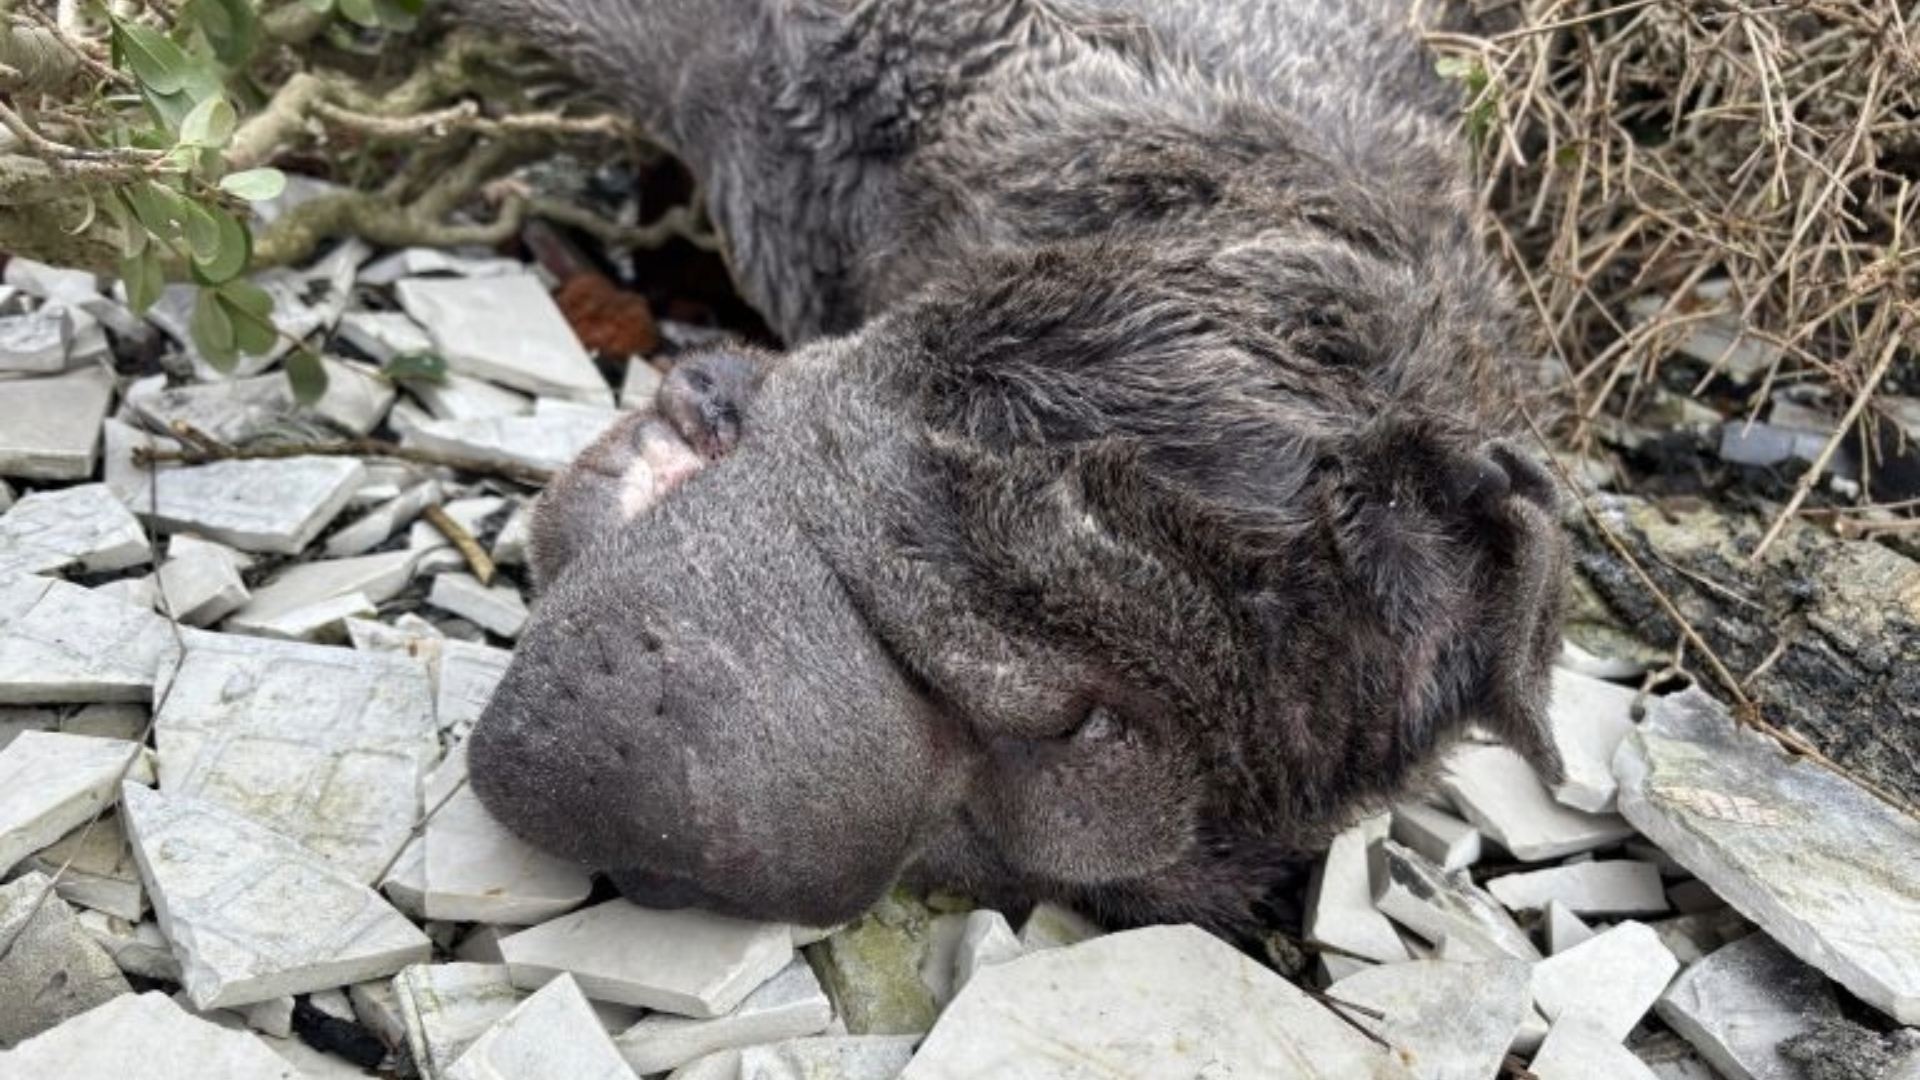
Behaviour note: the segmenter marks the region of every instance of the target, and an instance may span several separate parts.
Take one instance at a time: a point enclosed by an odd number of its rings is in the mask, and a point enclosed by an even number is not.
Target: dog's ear
[[[530,556],[535,585],[543,591],[551,586],[582,551],[619,531],[628,522],[652,507],[663,495],[706,464],[671,425],[649,410],[625,414],[551,481],[534,504]]]

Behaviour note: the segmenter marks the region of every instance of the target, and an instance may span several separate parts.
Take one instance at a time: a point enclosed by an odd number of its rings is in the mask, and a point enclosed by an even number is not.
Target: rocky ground
[[[192,352],[179,293],[139,320],[93,277],[12,260],[0,296],[0,891],[0,1076],[578,1078],[1312,1077],[1917,1079],[1919,1069],[1920,823],[1895,805],[1916,787],[1913,679],[1920,569],[1891,547],[1791,533],[1808,587],[1728,605],[1718,537],[1741,528],[1618,496],[1602,503],[1712,640],[1794,705],[1793,728],[1855,774],[1897,794],[1892,803],[1736,724],[1712,698],[1658,668],[1679,632],[1589,537],[1575,630],[1597,653],[1570,644],[1555,677],[1554,729],[1569,775],[1551,790],[1510,750],[1470,741],[1448,756],[1437,787],[1342,834],[1313,876],[1304,931],[1237,947],[1187,927],[1108,933],[1049,905],[1010,920],[954,897],[892,895],[854,925],[814,929],[642,909],[503,832],[465,786],[462,745],[529,614],[524,569],[528,505],[540,474],[566,462],[624,408],[646,403],[675,350],[714,331],[650,316],[645,302],[605,280],[484,253],[375,252],[350,242],[307,269],[265,274],[281,328],[324,346],[330,387],[313,406],[297,406],[270,355],[222,378]],[[1656,458],[1690,422],[1711,446],[1692,460],[1756,469],[1819,451],[1819,421],[1788,410],[1732,437],[1717,414],[1615,441]],[[421,461],[360,454],[227,459],[227,448],[390,437]],[[425,352],[445,360],[445,379],[391,378]],[[1775,650],[1761,632],[1795,620],[1819,632]],[[138,455],[158,448],[213,459],[149,469]]]

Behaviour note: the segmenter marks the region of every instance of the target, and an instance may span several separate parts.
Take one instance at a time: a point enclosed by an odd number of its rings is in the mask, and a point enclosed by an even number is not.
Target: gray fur
[[[535,842],[610,871],[635,900],[818,923],[849,918],[902,873],[1006,904],[1057,897],[1114,923],[1188,919],[1225,930],[1251,927],[1287,874],[1357,813],[1400,792],[1471,719],[1488,724],[1552,773],[1558,765],[1541,733],[1565,556],[1546,475],[1512,448],[1523,337],[1508,291],[1478,243],[1449,105],[1396,6],[1348,0],[1070,3],[1045,0],[686,0],[465,0],[566,56],[674,144],[700,175],[745,291],[799,347],[763,377],[738,447],[653,510],[585,544],[551,583],[470,749],[477,792],[504,822]]]

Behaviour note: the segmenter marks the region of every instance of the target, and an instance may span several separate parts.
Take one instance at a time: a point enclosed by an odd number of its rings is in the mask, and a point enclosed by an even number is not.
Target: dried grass
[[[1716,0],[1510,0],[1482,6],[1475,33],[1430,33],[1443,72],[1464,81],[1472,97],[1467,116],[1500,243],[1521,274],[1568,372],[1565,439],[1584,447],[1600,419],[1632,417],[1680,341],[1707,320],[1734,315],[1738,336],[1769,344],[1772,360],[1750,386],[1732,387],[1720,362],[1686,380],[1694,392],[1739,390],[1751,416],[1786,382],[1818,380],[1860,423],[1836,436],[1873,438],[1875,372],[1910,370],[1920,357],[1920,5],[1886,0],[1793,0],[1765,5]]]

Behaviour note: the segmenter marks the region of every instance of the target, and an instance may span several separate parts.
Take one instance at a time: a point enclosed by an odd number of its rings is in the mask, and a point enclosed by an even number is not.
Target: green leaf
[[[408,32],[415,28],[419,21],[417,10],[411,11],[397,0],[372,0],[376,16],[380,25],[389,30],[400,33]]]
[[[221,209],[194,206],[196,214],[204,217],[214,231],[213,240],[203,245],[189,235],[194,257],[192,267],[195,277],[204,284],[219,285],[234,279],[246,268],[251,256],[251,237],[245,225],[232,215]]]
[[[201,288],[197,294],[189,326],[190,333],[197,348],[215,367],[223,372],[231,371],[238,360],[235,324],[215,289]]]
[[[249,201],[266,201],[277,197],[286,189],[286,176],[279,170],[268,166],[230,174],[220,180],[219,187],[230,194]]]
[[[253,283],[242,280],[234,280],[219,286],[218,292],[231,317],[238,346],[249,354],[263,354],[272,350],[278,342],[279,334],[271,319],[273,304],[271,296]]]
[[[163,95],[143,88],[142,96],[157,126],[163,129],[160,149],[173,143],[172,135],[178,132],[188,114],[194,106],[194,97],[183,90]]]
[[[445,383],[448,373],[447,365],[444,357],[432,352],[418,352],[396,356],[384,366],[383,373],[393,381],[414,380],[436,383]]]
[[[165,285],[159,254],[155,246],[147,245],[140,253],[122,260],[120,266],[121,277],[127,289],[129,304],[136,314],[144,315],[158,299]]]
[[[180,126],[180,139],[182,143],[200,147],[224,147],[231,138],[237,125],[237,114],[223,94],[216,93],[199,102],[183,119]]]
[[[123,259],[131,259],[141,253],[147,245],[149,234],[145,226],[137,221],[130,207],[126,204],[124,195],[116,190],[105,201],[105,207],[120,233],[119,249]]]
[[[220,225],[208,209],[196,203],[186,202],[185,233],[195,264],[201,266],[215,261],[220,254],[222,241]]]
[[[176,190],[154,181],[147,181],[125,187],[124,192],[136,216],[154,235],[165,240],[179,237],[186,224],[188,203]]]
[[[284,364],[291,390],[296,401],[302,404],[311,404],[324,395],[328,384],[327,375],[317,353],[302,346],[289,355]]]
[[[374,0],[337,0],[338,9],[341,15],[350,21],[363,27],[376,28],[381,24],[375,8]]]
[[[138,23],[113,19],[113,44],[143,87],[157,94],[171,94],[181,89],[186,79],[189,60],[186,53],[176,44],[158,31]]]
[[[218,59],[229,68],[240,68],[250,57],[257,41],[258,20],[253,4],[248,0],[190,0],[187,10],[188,16],[196,21]]]
[[[317,13],[324,14],[330,12],[334,6],[334,0],[304,0],[307,6]]]

